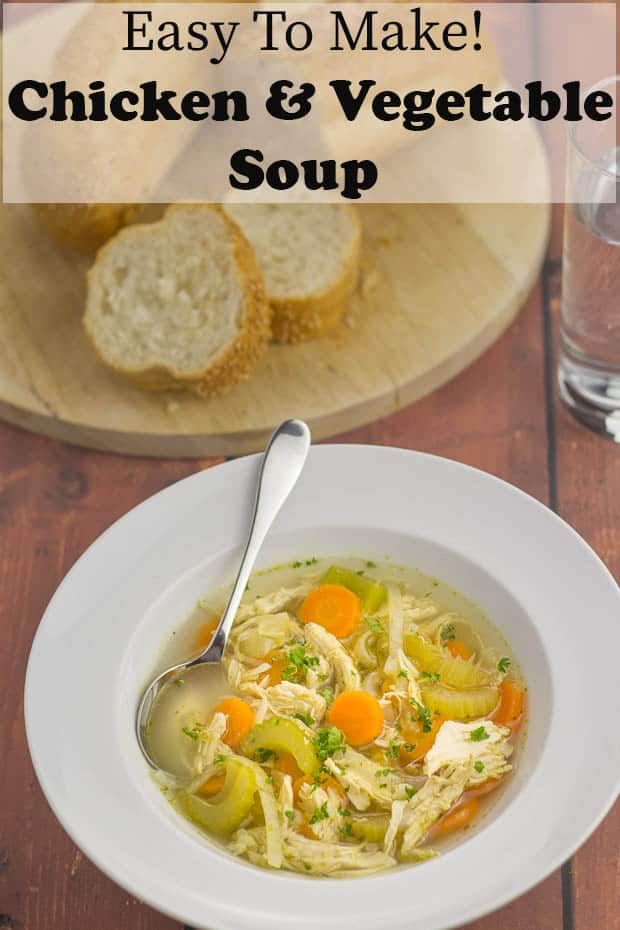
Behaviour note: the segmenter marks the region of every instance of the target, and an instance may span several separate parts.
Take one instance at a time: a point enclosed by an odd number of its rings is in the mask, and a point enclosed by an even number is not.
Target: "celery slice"
[[[319,761],[313,746],[313,740],[292,720],[282,717],[273,717],[260,724],[254,726],[242,742],[240,747],[242,752],[252,758],[259,754],[259,750],[270,750],[276,753],[290,753],[294,758],[301,771],[307,774],[317,771],[319,767]]]
[[[420,670],[428,673],[435,674],[439,672],[439,668],[444,657],[442,650],[437,646],[422,637],[416,633],[405,634],[403,642],[405,652],[415,663]]]
[[[456,690],[446,687],[441,684],[430,684],[421,686],[422,697],[425,705],[433,712],[450,719],[464,720],[487,716],[497,705],[500,696],[497,688],[489,687],[483,687],[467,690]]]
[[[370,843],[382,843],[389,825],[389,816],[381,815],[372,815],[365,817],[351,817],[351,829],[353,836]]]
[[[431,674],[438,674],[442,683],[457,688],[474,688],[482,686],[488,682],[488,676],[486,672],[471,662],[463,659],[459,656],[451,656],[444,650],[415,633],[404,636],[404,648],[406,653],[415,663],[421,671]]]
[[[221,791],[208,800],[193,794],[184,794],[179,797],[179,804],[184,813],[193,821],[209,832],[222,836],[228,835],[238,828],[252,808],[257,787],[255,775],[249,766],[234,760],[227,760],[226,765],[226,779]]]
[[[335,584],[348,588],[360,598],[363,610],[369,614],[373,614],[382,606],[387,596],[387,591],[385,587],[369,578],[358,574],[354,571],[331,565],[322,580],[322,584]]]

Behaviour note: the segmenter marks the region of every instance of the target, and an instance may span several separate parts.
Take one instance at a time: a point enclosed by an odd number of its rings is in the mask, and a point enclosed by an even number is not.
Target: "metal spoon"
[[[311,441],[310,429],[303,420],[291,419],[283,422],[274,432],[264,454],[260,469],[254,510],[247,542],[237,577],[228,602],[208,647],[197,657],[170,667],[155,677],[145,690],[138,706],[136,717],[136,734],[140,748],[150,766],[156,769],[160,768],[150,754],[146,744],[146,728],[155,702],[162,689],[183,671],[203,664],[218,665],[221,661],[235,616],[262,543],[274,520],[297,481],[306,460]]]

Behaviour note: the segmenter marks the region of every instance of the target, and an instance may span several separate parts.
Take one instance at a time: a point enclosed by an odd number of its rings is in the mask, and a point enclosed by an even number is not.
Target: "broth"
[[[165,688],[152,713],[147,736],[151,752],[163,768],[177,777],[163,786],[176,809],[227,850],[256,864],[316,875],[365,875],[407,862],[420,862],[467,835],[496,799],[514,767],[523,735],[525,685],[516,659],[502,635],[477,605],[442,581],[411,568],[361,558],[317,559],[313,557],[258,572],[252,577],[236,618],[222,669],[198,667]],[[163,668],[196,653],[206,644],[228,597],[228,586],[207,597],[169,637],[157,666]]]

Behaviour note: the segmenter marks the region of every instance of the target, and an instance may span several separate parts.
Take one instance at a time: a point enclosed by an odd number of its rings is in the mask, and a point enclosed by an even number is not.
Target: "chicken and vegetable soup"
[[[474,823],[509,776],[525,717],[525,688],[513,654],[481,610],[442,583],[412,570],[355,558],[335,563],[313,558],[260,573],[252,579],[236,617],[221,672],[199,666],[167,687],[156,705],[148,730],[149,747],[164,769],[177,775],[162,786],[175,809],[233,854],[258,865],[319,876],[363,875],[430,858]],[[194,615],[172,637],[161,666],[206,646],[226,601],[225,591],[201,602]]]

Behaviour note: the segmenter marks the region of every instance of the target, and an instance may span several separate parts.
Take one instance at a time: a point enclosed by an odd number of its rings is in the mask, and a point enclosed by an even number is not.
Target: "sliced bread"
[[[87,299],[84,320],[85,329],[102,361],[145,388],[160,390],[187,388],[204,395],[229,388],[249,375],[266,348],[270,335],[270,311],[254,252],[238,228],[218,206],[184,205],[170,207],[161,221],[136,225],[123,229],[100,250],[88,276]]]
[[[356,286],[360,269],[361,225],[357,210],[350,206],[334,204],[226,204],[225,209],[240,228],[254,249],[264,277],[267,296],[272,308],[272,334],[276,342],[290,343],[317,337],[335,326],[344,313],[348,300]]]

